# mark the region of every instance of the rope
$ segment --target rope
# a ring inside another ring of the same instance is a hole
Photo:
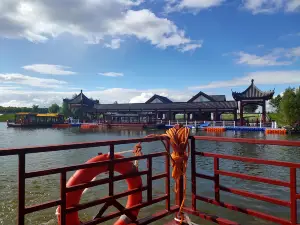
[[[139,143],[135,145],[133,152],[133,155],[136,156],[141,156],[143,155],[142,150],[141,142],[139,142]],[[138,164],[138,160],[135,160],[134,164],[138,169],[139,162]]]
[[[172,176],[176,183],[175,184],[175,193],[178,193],[178,186],[177,186],[182,175],[183,177],[184,186],[183,189],[183,197],[182,201],[180,205],[179,214],[181,218],[180,223],[181,225],[184,220],[184,215],[182,212],[182,208],[183,208],[186,197],[187,178],[186,173],[187,163],[189,156],[190,152],[190,148],[188,140],[190,129],[186,127],[182,127],[176,126],[175,127],[168,130],[167,130],[166,134],[170,139],[170,143],[172,147],[173,151],[171,155],[173,171],[172,169]],[[188,151],[185,150],[188,148]]]
[[[177,195],[178,191],[178,187],[177,186],[182,175],[184,179],[183,199],[180,205],[179,214],[181,219],[180,220],[180,225],[184,221],[185,217],[182,211],[186,197],[187,178],[186,174],[187,164],[190,152],[190,148],[188,139],[190,131],[190,128],[179,126],[181,125],[177,125],[172,128],[166,131],[166,134],[156,135],[152,134],[145,137],[151,137],[164,136],[169,138],[169,141],[173,151],[171,155],[169,154],[170,158],[172,162],[172,176],[175,181],[175,190],[174,190]],[[142,156],[142,147],[140,142],[134,147],[133,154],[136,156]],[[169,144],[167,140],[161,140],[167,152],[169,153],[168,148]],[[139,163],[135,162],[137,165]],[[185,150],[188,149],[188,151]]]

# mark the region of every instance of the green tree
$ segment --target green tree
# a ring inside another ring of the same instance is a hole
[[[62,107],[60,109],[60,113],[61,113],[66,117],[74,116],[73,115],[71,111],[68,106],[68,103],[64,102],[63,101]]]
[[[284,121],[287,125],[293,125],[298,121],[300,120],[300,108],[299,110],[300,104],[300,92],[295,90],[294,88],[287,88],[284,93],[281,101],[280,102],[279,112],[282,117]]]
[[[270,105],[277,111],[279,111],[280,103],[282,99],[281,95],[277,95],[274,99],[274,96],[270,101]]]
[[[37,105],[33,105],[32,108],[32,112],[38,112],[39,110],[39,106]]]
[[[250,105],[246,105],[244,108],[244,111],[247,113],[253,113],[258,109],[258,105],[252,104],[248,104]]]
[[[48,108],[48,112],[51,113],[58,113],[60,108],[58,104],[55,103],[53,104]]]

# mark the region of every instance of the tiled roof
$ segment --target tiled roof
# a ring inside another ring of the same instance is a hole
[[[156,95],[153,95],[150,99],[145,102],[146,104],[147,102],[147,104],[152,102],[154,99],[158,99],[163,103],[172,103],[172,102],[169,98],[155,94]]]
[[[154,111],[155,110],[189,110],[197,110],[201,109],[206,110],[204,109],[213,111],[218,109],[226,111],[227,110],[234,110],[238,108],[237,103],[236,101],[225,101],[221,102],[199,102],[193,103],[195,102],[189,103],[155,103],[149,104],[145,103],[113,104],[97,104],[94,106],[97,111],[119,111],[117,110],[124,111],[133,111],[137,110],[138,111],[143,110],[145,111],[150,110]]]
[[[190,103],[195,101],[193,100],[196,100],[199,96],[203,96],[211,101],[216,101],[213,97],[208,95],[201,91],[198,93],[186,102]]]
[[[67,102],[69,104],[82,104],[88,106],[92,106],[98,102],[96,100],[92,100],[86,97],[82,92],[81,90],[81,93],[74,98],[72,99],[63,99],[63,101]]]
[[[254,81],[252,78],[251,83],[251,84],[244,92],[238,93],[240,92],[232,92],[232,94],[233,98],[237,101],[241,100],[254,99],[263,99],[267,100],[272,98],[274,94],[274,90],[272,91],[262,91],[254,85]]]
[[[226,101],[226,96],[224,95],[208,95],[216,101]]]

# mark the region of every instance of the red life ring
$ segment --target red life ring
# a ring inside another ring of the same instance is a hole
[[[100,174],[108,171],[108,167],[106,164],[105,166],[83,169],[76,171],[74,175],[71,177],[67,183],[67,187],[68,187],[88,182]],[[130,160],[126,162],[116,163],[113,170],[123,175],[128,174],[136,170],[136,168]],[[84,190],[80,190],[76,191],[67,193],[66,197],[67,199],[66,204],[66,208],[79,204],[82,194]],[[128,208],[138,204],[142,202],[142,192],[138,192],[127,196],[129,197],[126,206]],[[142,180],[140,176],[137,176],[132,178],[127,178],[126,181],[128,186],[128,190],[130,190],[142,187]],[[80,219],[79,221],[78,211],[73,213],[67,214],[66,219],[66,225],[80,225]],[[103,154],[90,159],[85,163],[91,163],[103,161],[110,160],[109,154]],[[128,225],[132,223],[126,215],[122,215],[113,225]],[[56,212],[59,225],[61,225],[60,218],[60,207],[58,207]],[[131,214],[137,217],[140,209],[131,210]],[[116,154],[115,157],[117,159],[124,158],[123,156]]]

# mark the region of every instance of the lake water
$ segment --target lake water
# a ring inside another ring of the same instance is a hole
[[[78,128],[57,130],[53,129],[23,129],[6,128],[6,123],[0,123],[0,148],[29,146],[105,140],[122,139],[146,136],[151,133],[163,133],[159,130],[106,130],[86,132],[81,132]],[[196,146],[199,151],[220,153],[241,156],[295,162],[300,162],[300,148],[290,147],[256,145],[232,143],[219,143],[203,141],[197,141]],[[0,225],[12,225],[17,223],[17,156],[0,157]],[[100,152],[107,153],[108,147],[86,149],[32,154],[26,156],[26,172],[31,171],[83,163]],[[59,174],[33,179],[26,180],[26,206],[59,199]],[[221,169],[289,181],[288,170],[283,168],[244,163],[225,160],[220,160]],[[226,177],[221,177],[221,184],[230,187],[247,190],[252,192],[282,199],[289,200],[289,190],[285,188]],[[221,200],[245,207],[268,213],[285,218],[289,218],[289,211],[286,207],[276,206],[271,204],[236,196],[221,192]],[[214,214],[248,225],[261,224],[273,224],[244,215],[220,208],[198,201],[197,206],[203,212]],[[54,208],[31,214],[26,216],[26,225],[57,225]],[[260,139],[279,139],[300,140],[300,136],[266,136],[262,133],[255,132],[251,133],[226,132],[217,135],[231,137],[244,137]],[[106,196],[108,193],[107,189],[108,185],[104,185],[89,189],[80,202],[94,200],[98,197]],[[209,181],[197,179],[197,193],[207,197],[213,197],[213,184]],[[197,170],[206,173],[212,173],[212,159],[197,157]],[[158,152],[164,150],[160,142],[143,144],[143,153]],[[165,204],[163,202],[141,210],[139,217],[144,217],[164,208]],[[80,218],[84,221],[92,218],[98,211],[100,207],[94,207],[80,212]],[[156,158],[153,162],[153,174],[164,172],[164,158]],[[164,179],[153,182],[153,192],[156,197],[164,192]],[[126,190],[128,185],[122,180],[115,187],[115,192]],[[134,144],[117,146],[116,151],[131,150]],[[190,171],[188,168],[188,191],[186,203],[190,204]],[[208,224],[213,224],[199,219],[200,218],[191,217],[195,223]],[[142,160],[139,165],[141,170],[146,168],[146,164]],[[152,224],[161,224],[171,218],[170,217]],[[214,135],[199,131],[198,135]],[[121,199],[122,203],[126,203],[126,199]],[[298,182],[300,179],[300,175],[298,171]],[[110,221],[105,224],[114,224]],[[73,174],[69,172],[68,177]],[[101,178],[107,175],[100,175]],[[127,156],[132,155],[128,152]],[[298,193],[300,189],[298,184]]]

